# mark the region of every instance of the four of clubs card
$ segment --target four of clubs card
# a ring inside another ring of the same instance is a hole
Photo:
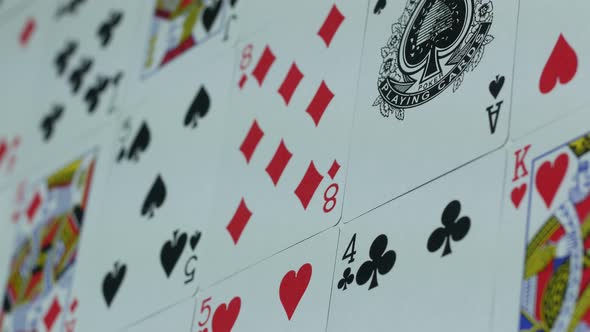
[[[461,168],[423,187],[409,193],[342,226],[336,259],[329,318],[328,331],[360,331],[370,326],[372,330],[432,331],[487,331],[494,302],[494,260],[496,256],[497,231],[501,208],[502,185],[497,179],[503,177],[504,153],[499,151]],[[423,319],[416,318],[419,312]]]
[[[367,20],[357,97],[343,215],[344,223],[371,209],[501,146],[507,140],[509,115],[518,2],[489,0],[419,1],[375,1],[370,2],[371,11]]]

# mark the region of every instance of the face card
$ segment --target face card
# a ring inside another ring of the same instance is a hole
[[[218,134],[223,131],[227,107],[227,83],[231,78],[231,54],[214,59],[205,59],[194,70],[203,74],[198,77],[177,76],[176,89],[170,89],[165,96],[157,95],[134,107],[137,111],[127,120],[123,120],[122,127],[113,155],[114,165],[108,185],[109,197],[105,202],[103,214],[95,217],[102,222],[93,232],[85,251],[81,252],[82,260],[89,262],[77,277],[76,290],[81,298],[89,299],[78,308],[79,330],[90,331],[96,329],[95,323],[97,319],[105,322],[101,329],[120,329],[195,294],[205,271],[201,262],[204,255],[202,243],[208,236],[204,226],[211,221],[210,213],[215,189],[216,171],[220,143]],[[159,291],[145,292],[157,284]]]
[[[191,331],[193,315],[194,315],[195,301],[193,298],[183,301],[155,314],[154,315],[123,330],[123,331],[128,332],[164,331]]]
[[[339,242],[332,291],[328,331],[359,331],[368,326],[373,330],[428,331],[486,331],[493,306],[494,281],[492,261],[495,257],[496,237],[500,211],[502,186],[497,179],[503,176],[504,153],[500,151],[488,155],[398,199],[374,210],[350,223],[343,225]],[[425,319],[415,319],[418,312]]]
[[[587,298],[590,270],[586,263],[588,252],[588,227],[590,211],[589,186],[589,169],[590,161],[588,150],[590,143],[587,123],[588,115],[586,109],[511,144],[508,153],[504,220],[501,230],[501,237],[504,243],[498,266],[502,266],[504,273],[499,274],[499,284],[503,285],[496,294],[498,301],[495,312],[495,330],[515,330],[518,325],[519,331],[544,330],[582,331],[590,326]]]
[[[33,115],[27,118],[28,122],[24,136],[28,138],[22,147],[24,155],[36,162],[35,153],[40,149],[56,148],[79,136],[103,126],[113,117],[125,93],[129,55],[128,49],[129,41],[133,40],[136,26],[136,12],[143,2],[139,1],[94,1],[62,0],[51,2],[52,6],[46,10],[52,21],[48,37],[44,42],[46,53],[36,74],[37,88],[41,93],[35,100]]]
[[[343,220],[347,222],[363,213],[502,145],[507,139],[517,2],[486,0],[462,0],[458,1],[410,0],[401,1],[371,1],[365,37],[352,139],[343,216]]]
[[[232,52],[238,37],[252,34],[270,23],[280,23],[279,19],[292,8],[301,4],[283,0],[253,0],[249,1],[233,0],[191,0],[187,1],[177,0],[149,0],[140,13],[140,26],[138,35],[142,36],[136,42],[134,58],[138,60],[131,67],[131,83],[129,103],[133,104],[152,94],[168,88],[168,82],[176,77],[174,73],[179,73],[178,68],[185,68],[181,75],[186,75],[191,72],[192,64],[201,62],[203,58],[207,58],[223,52]],[[260,15],[260,10],[264,10],[264,15]]]
[[[249,265],[336,224],[340,217],[347,157],[347,139],[352,118],[353,92],[356,86],[356,65],[359,58],[363,24],[367,5],[359,2],[336,1],[303,6],[310,11],[307,17],[310,24],[293,28],[296,23],[286,19],[279,28],[266,30],[244,39],[238,48],[235,67],[239,68],[232,83],[230,118],[224,133],[224,144],[218,171],[220,179],[215,202],[215,214],[208,239],[204,243],[207,252],[217,252],[210,262],[211,281],[219,280]],[[300,17],[298,12],[294,12],[292,17]],[[221,260],[225,262],[221,267],[217,262]]]
[[[586,87],[590,81],[590,66],[586,65],[585,60],[590,53],[590,47],[586,37],[590,31],[590,27],[584,23],[584,12],[590,8],[590,4],[582,0],[571,1],[564,5],[551,0],[535,1],[520,1],[518,38],[519,42],[516,47],[513,114],[511,120],[511,138],[517,139],[539,127],[561,118],[568,113],[575,111],[590,101],[586,92]],[[539,24],[539,20],[546,20],[551,24]]]
[[[75,275],[79,270],[79,252],[84,239],[82,235],[88,228],[87,214],[97,206],[101,184],[105,179],[108,154],[105,149],[111,134],[92,136],[88,142],[78,141],[74,150],[52,151],[47,155],[58,160],[62,158],[67,162],[60,165],[50,165],[45,170],[34,172],[37,176],[29,176],[13,187],[11,202],[13,206],[5,211],[3,219],[11,225],[5,225],[8,233],[13,235],[10,263],[1,268],[7,273],[3,286],[3,305],[0,320],[3,331],[72,331],[72,317],[75,313],[79,300],[73,290]]]
[[[149,18],[147,45],[141,75],[145,78],[159,71],[185,53],[196,47],[208,47],[204,45],[211,39],[217,39],[217,48],[219,52],[220,41],[227,37],[223,35],[229,22],[236,1],[220,0],[206,2],[199,0],[186,1],[176,0],[158,0],[152,1],[155,5]]]
[[[209,59],[222,52],[230,53],[230,41],[226,30],[236,18],[234,12],[237,5],[236,1],[224,0],[205,1],[199,0],[182,1],[178,0],[148,0],[137,14],[139,23],[136,40],[134,42],[135,47],[130,51],[134,60],[131,65],[129,78],[130,82],[129,95],[127,99],[127,105],[134,105],[142,101],[148,96],[159,93],[170,88],[170,82],[182,79],[201,77],[202,73],[194,72],[196,66],[202,66],[204,59]]]
[[[337,229],[331,229],[284,251],[207,289],[199,292],[196,297],[195,315],[193,325],[193,331],[320,331],[325,331],[329,304],[330,288],[333,272],[334,249],[337,245],[338,233]]]

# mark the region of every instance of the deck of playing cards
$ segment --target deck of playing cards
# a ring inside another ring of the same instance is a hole
[[[590,82],[590,26],[585,23],[590,4],[587,0],[364,0],[124,0],[0,0],[0,223],[0,332],[83,332],[152,331],[220,332],[275,331],[323,332],[327,331],[590,332],[590,99],[585,91]]]

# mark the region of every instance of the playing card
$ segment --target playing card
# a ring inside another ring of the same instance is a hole
[[[511,119],[511,139],[518,139],[535,129],[552,122],[571,112],[575,111],[590,101],[586,92],[586,87],[590,81],[590,66],[586,65],[585,60],[590,52],[590,46],[586,37],[590,31],[590,27],[584,23],[585,17],[584,13],[590,8],[590,3],[582,0],[570,1],[566,4],[549,0],[535,1],[526,0],[520,1],[519,20],[515,60],[513,113]]]
[[[113,118],[126,90],[128,60],[130,55],[128,46],[135,37],[137,22],[136,11],[143,5],[143,1],[95,1],[63,0],[49,2],[53,5],[45,11],[51,18],[51,27],[43,46],[45,51],[37,72],[35,89],[39,94],[35,99],[32,115],[26,118],[28,122],[23,134],[27,139],[23,141],[22,148],[23,162],[29,163],[37,162],[37,151],[51,147],[55,148],[88,131],[101,127]]]
[[[587,297],[590,272],[585,262],[588,249],[587,235],[589,208],[588,190],[589,158],[588,151],[589,141],[587,121],[589,117],[587,110],[583,110],[519,140],[508,146],[508,154],[503,224],[501,230],[502,245],[497,264],[504,271],[498,275],[497,303],[494,318],[494,331],[511,330],[530,331],[543,329],[554,331],[583,331],[589,328]]]
[[[26,166],[30,168],[34,165],[21,165],[22,159],[28,157],[21,152],[23,143],[30,141],[25,130],[31,123],[37,121],[32,112],[35,102],[35,98],[31,98],[37,79],[36,74],[41,62],[46,56],[45,43],[52,21],[52,17],[46,13],[51,6],[47,1],[24,1],[31,4],[17,10],[11,11],[10,19],[1,17],[0,38],[3,43],[0,59],[0,100],[2,100],[2,112],[0,112],[0,186],[6,185],[18,170]],[[10,6],[10,3],[3,3],[4,6]],[[34,155],[39,155],[37,150]]]
[[[192,71],[193,65],[199,63],[215,54],[231,52],[239,36],[247,36],[272,23],[278,24],[284,13],[301,4],[284,0],[252,0],[248,1],[228,0],[150,0],[140,13],[139,38],[135,42],[134,61],[131,67],[131,83],[129,103],[135,103],[150,95],[168,87],[169,82],[181,76],[189,77],[200,74]],[[185,68],[180,72],[178,68]],[[265,15],[260,15],[263,10]]]
[[[154,4],[149,7],[150,13],[145,15],[143,21],[149,22],[145,31],[147,44],[143,51],[144,57],[140,75],[145,79],[159,71],[188,52],[193,52],[193,48],[217,49],[218,53],[221,49],[222,43],[228,36],[224,36],[226,27],[230,23],[231,15],[236,1],[220,0],[206,2],[201,0],[183,1],[164,1],[150,1]]]
[[[500,215],[502,184],[496,180],[503,177],[505,156],[501,150],[488,155],[398,199],[374,210],[349,223],[342,226],[336,259],[329,318],[328,331],[360,331],[370,326],[370,330],[431,331],[490,331],[489,323],[494,301],[494,267],[491,263],[496,256],[497,232]]]
[[[6,252],[11,255],[9,264],[3,260],[4,254],[0,260],[3,266],[1,280],[6,282],[2,284],[3,305],[0,320],[2,331],[73,331],[72,317],[75,313],[79,302],[72,289],[79,263],[79,251],[85,237],[82,236],[91,225],[86,217],[91,211],[99,208],[100,194],[110,163],[107,161],[110,155],[107,150],[112,133],[107,130],[100,133],[90,133],[88,140],[78,140],[64,151],[50,151],[45,157],[46,166],[41,170],[37,170],[20,179],[11,189],[11,195],[3,195],[2,204],[6,205],[6,201],[10,202],[11,207],[3,210],[3,231],[12,236],[8,243],[13,247]]]
[[[282,25],[244,38],[236,53],[236,73],[231,83],[231,104],[228,123],[224,130],[224,140],[218,172],[220,180],[216,191],[215,212],[208,236],[203,243],[206,252],[217,253],[205,258],[210,281],[215,281],[336,224],[340,218],[347,154],[347,142],[351,121],[357,70],[366,5],[360,2],[331,1],[323,3],[314,2],[302,6],[309,24],[293,28],[298,21],[285,19]],[[299,18],[304,13],[292,12],[293,17]]]
[[[365,212],[501,146],[507,140],[517,8],[517,2],[484,0],[439,1],[429,0],[389,1],[378,0],[370,2],[370,12],[367,23],[352,138],[343,215],[343,221],[347,222]]]
[[[204,226],[210,222],[220,142],[218,136],[223,131],[228,99],[226,82],[231,79],[231,54],[213,59],[205,59],[195,70],[203,74],[198,77],[180,77],[174,83],[176,88],[167,90],[166,96],[156,95],[135,106],[134,115],[123,121],[113,157],[115,163],[108,185],[109,198],[105,202],[103,213],[96,216],[100,223],[79,255],[84,262],[74,290],[82,300],[78,311],[78,328],[84,331],[119,329],[148,316],[170,305],[195,294],[205,271],[201,262],[204,252],[201,243],[208,236]],[[98,326],[94,323],[98,320],[105,323]],[[158,290],[148,291],[157,285]]]
[[[192,321],[194,314],[195,303],[194,299],[189,299],[183,301],[155,314],[154,315],[123,330],[127,332],[173,331],[186,332],[191,331]]]
[[[195,312],[192,331],[235,331],[325,331],[328,311],[335,250],[337,245],[338,229],[331,229],[282,252],[197,294]]]

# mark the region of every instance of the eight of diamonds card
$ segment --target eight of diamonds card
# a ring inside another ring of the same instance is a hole
[[[357,99],[343,216],[345,222],[369,210],[502,145],[507,139],[516,25],[517,2],[489,0],[411,0],[407,1],[390,1],[382,8],[384,1],[371,1],[371,10],[367,22]]]
[[[79,302],[73,290],[75,276],[79,270],[79,252],[85,237],[83,235],[88,228],[87,217],[89,211],[97,209],[101,184],[105,179],[105,160],[108,155],[102,146],[94,145],[105,137],[107,141],[111,136],[108,132],[106,136],[95,136],[88,142],[79,141],[75,151],[68,150],[59,152],[55,151],[50,155],[66,162],[58,166],[53,165],[42,171],[34,174],[44,174],[38,177],[30,175],[13,188],[13,208],[3,213],[4,227],[15,236],[9,265],[3,266],[1,271],[7,274],[2,290],[3,302],[0,320],[3,331],[72,331],[76,321],[72,317],[76,312]]]
[[[331,229],[284,251],[253,267],[198,293],[196,299],[195,314],[192,331],[198,332],[285,331],[307,331],[314,332],[325,331],[328,312],[330,292],[330,284],[333,274],[335,249],[337,245],[338,229]]]
[[[496,179],[503,178],[505,158],[503,151],[498,151],[457,170],[445,177],[374,210],[350,223],[343,225],[337,252],[330,309],[328,331],[462,331],[489,331],[489,323],[494,301],[494,260],[496,253],[498,221],[500,217],[502,183]]]
[[[220,178],[215,201],[215,212],[208,235],[203,243],[205,250],[216,254],[205,257],[211,281],[215,281],[336,224],[339,220],[343,197],[347,158],[347,145],[352,117],[356,79],[366,7],[362,2],[340,1],[317,2],[308,0],[301,10],[306,12],[308,24],[300,25],[298,20],[285,19],[279,27],[243,38],[236,55],[236,74],[232,83],[231,101],[220,165],[217,170]],[[293,17],[300,17],[301,12],[293,12]]]
[[[555,124],[542,129],[516,142],[508,148],[508,157],[505,196],[505,214],[501,232],[502,250],[498,256],[499,282],[502,286],[496,294],[498,302],[495,312],[495,330],[546,331],[587,331],[590,327],[590,180],[590,137],[587,108]]]

